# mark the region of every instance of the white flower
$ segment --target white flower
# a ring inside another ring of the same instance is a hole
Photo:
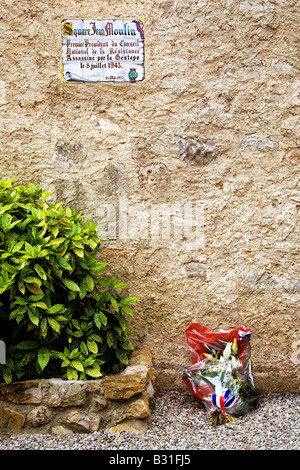
[[[223,352],[223,356],[224,360],[228,360],[231,354],[231,349],[232,343],[228,342],[226,345],[226,346]]]
[[[230,359],[232,369],[238,369],[242,368],[242,364],[239,360],[234,357],[231,357],[231,361]]]

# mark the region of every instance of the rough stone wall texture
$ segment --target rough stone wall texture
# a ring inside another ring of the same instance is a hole
[[[257,387],[272,390],[299,391],[299,213],[300,205],[299,182],[300,147],[299,92],[299,0],[104,0],[100,2],[52,0],[1,0],[1,79],[0,83],[1,177],[14,177],[16,182],[24,184],[30,181],[52,191],[52,199],[75,207],[105,230],[105,203],[117,208],[125,199],[133,211],[129,236],[103,240],[103,258],[110,263],[109,271],[130,284],[130,292],[141,297],[135,308],[131,327],[136,331],[135,346],[152,350],[158,388],[176,388],[182,386],[177,367],[189,364],[190,354],[185,344],[184,330],[193,319],[213,329],[243,326],[251,329],[253,372]],[[145,18],[146,48],[146,81],[133,84],[62,84],[60,74],[60,18],[124,18],[129,17]],[[154,204],[170,207],[187,204],[202,205],[205,217],[199,230],[204,232],[204,246],[191,246],[175,231],[168,237],[155,238],[142,227],[138,232],[136,217],[142,213],[147,215]]]
[[[9,384],[0,383],[0,435],[9,436],[20,434],[36,434],[49,433],[59,435],[66,435],[72,432],[93,432],[102,429],[118,433],[124,430],[140,433],[146,432],[151,419],[151,412],[153,405],[155,376],[152,364],[152,354],[148,351],[139,350],[133,352],[125,369],[119,374],[105,376],[100,379],[83,381],[65,380],[59,378],[23,381]]]

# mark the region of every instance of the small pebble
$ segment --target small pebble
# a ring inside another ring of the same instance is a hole
[[[209,414],[205,409],[189,392],[169,391],[158,391],[155,398],[155,405],[152,415],[152,420],[146,434],[137,434],[124,431],[117,435],[109,431],[99,431],[89,434],[72,433],[68,436],[36,435],[25,435],[12,438],[0,438],[0,450],[299,450],[300,436],[299,394],[280,394],[272,393],[261,395],[259,407],[245,415],[238,418],[235,424],[228,423],[215,427],[209,426]]]

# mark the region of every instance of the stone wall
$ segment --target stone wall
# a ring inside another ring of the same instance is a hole
[[[247,327],[251,330],[253,372],[257,386],[269,390],[299,391],[299,298],[300,292],[299,247],[299,166],[300,160],[299,121],[299,2],[294,0],[104,0],[100,2],[53,0],[2,0],[1,27],[2,46],[1,54],[0,108],[1,150],[0,165],[1,177],[14,177],[17,183],[27,184],[29,180],[53,192],[52,199],[76,208],[103,229],[102,258],[110,264],[109,271],[130,284],[130,292],[141,297],[135,307],[132,328],[137,333],[134,346],[152,351],[158,388],[177,388],[182,386],[177,367],[189,364],[190,355],[185,344],[184,329],[195,319],[213,329]],[[146,81],[134,83],[62,84],[60,60],[60,18],[145,18]],[[171,211],[178,206],[203,208],[203,220],[196,227],[199,244],[189,244],[185,233],[179,231],[181,221],[189,230],[191,219],[187,214],[179,220]],[[160,219],[152,217],[152,207],[164,208],[172,223],[164,221],[171,233],[159,236],[156,230],[150,230]],[[124,200],[129,208],[129,233],[122,237],[113,228]]]
[[[140,433],[145,432],[151,419],[151,409],[153,404],[155,379],[151,353],[147,351],[135,351],[131,356],[129,363],[125,370],[119,374],[106,376],[96,380],[80,381],[56,379],[33,380],[8,384],[0,383],[0,435],[47,433],[58,435],[65,435],[71,432],[82,432],[87,433],[102,430],[110,430],[117,433],[123,430]]]

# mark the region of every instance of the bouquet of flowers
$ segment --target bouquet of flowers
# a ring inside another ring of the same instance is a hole
[[[206,409],[211,412],[211,424],[221,424],[226,420],[236,422],[234,417],[243,414],[258,406],[258,397],[253,380],[251,364],[250,341],[250,330],[241,328],[230,330],[222,330],[214,332],[197,323],[191,323],[185,331],[186,343],[192,351],[192,365],[181,369],[182,379],[196,398],[205,405]]]

